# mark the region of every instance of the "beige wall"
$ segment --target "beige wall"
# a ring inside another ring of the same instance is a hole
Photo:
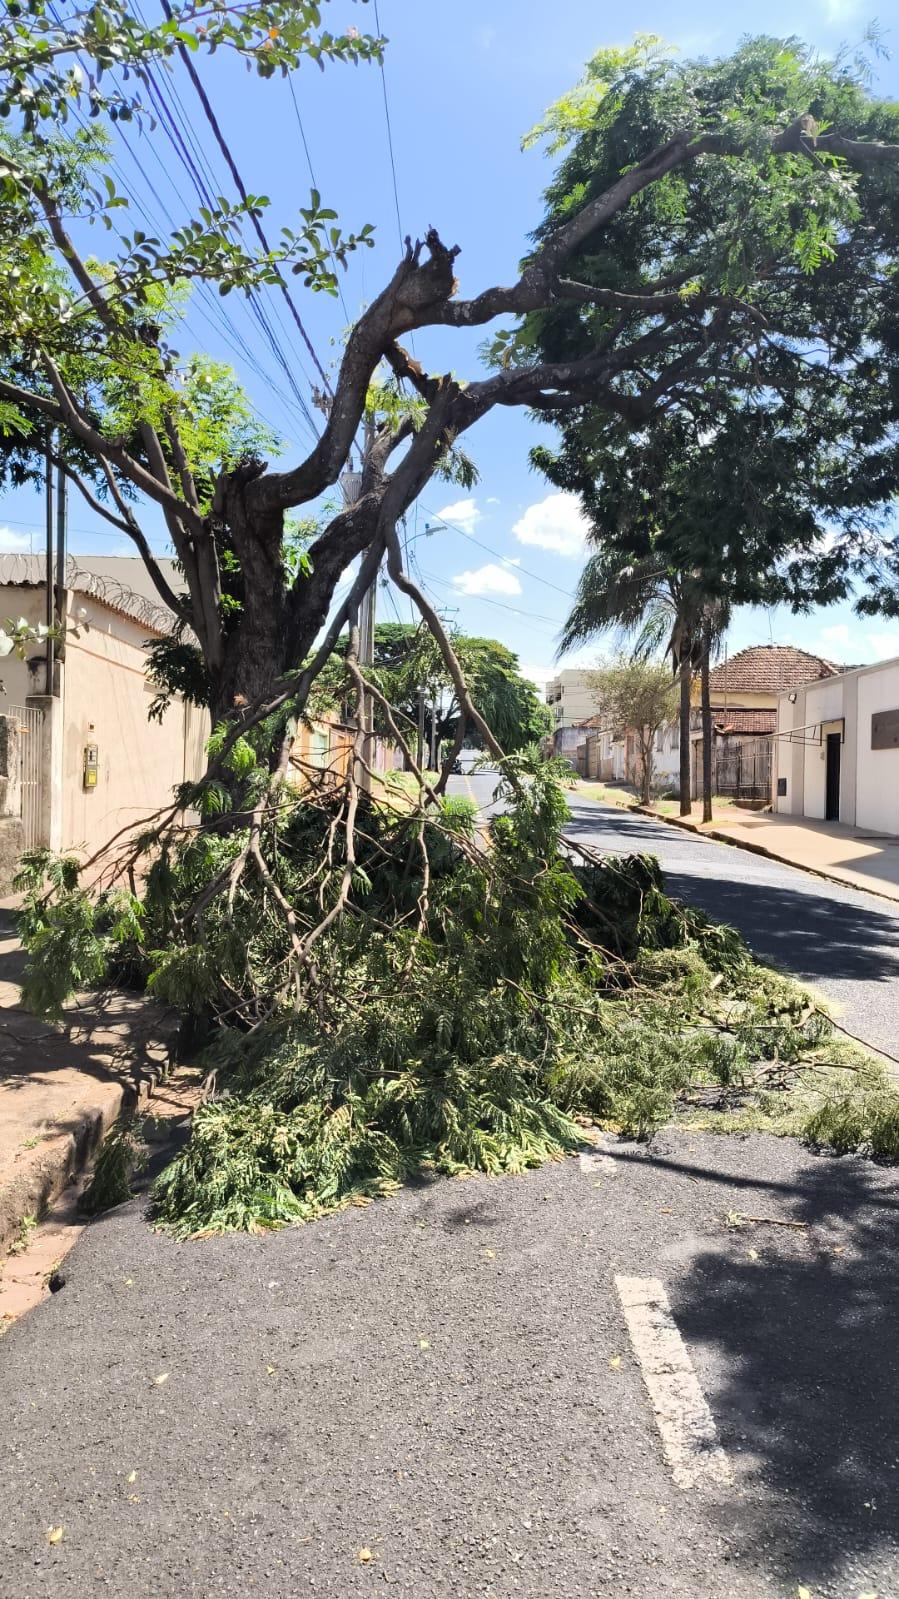
[[[92,856],[122,828],[136,827],[156,809],[171,803],[174,786],[203,772],[209,715],[174,699],[161,722],[147,720],[153,693],[144,674],[147,627],[86,596],[70,590],[64,667],[60,677],[60,698],[52,710],[59,723],[55,771],[45,774],[45,787],[52,788],[55,812],[50,837],[53,846]],[[0,595],[0,617],[25,615],[33,623],[45,619],[42,589],[6,587]],[[6,703],[23,704],[30,691],[43,689],[43,676],[36,685],[25,664],[10,657],[0,663]],[[84,789],[84,755],[87,744],[97,744],[99,757],[98,783],[94,789]]]
[[[62,845],[92,854],[121,829],[138,825],[155,810],[170,803],[175,786],[201,771],[202,747],[208,734],[208,717],[175,699],[160,722],[147,720],[154,692],[144,674],[146,627],[116,613],[88,597],[71,595],[70,610],[88,612],[87,627],[73,615],[80,637],[68,636],[63,691],[62,781]],[[98,745],[99,771],[97,786],[90,791],[83,786],[84,754],[87,744]]]
[[[779,701],[778,728],[782,735],[795,728],[796,742],[780,736],[776,746],[777,774],[787,781],[787,794],[776,800],[777,811],[822,820],[825,812],[826,759],[825,733],[844,727],[840,779],[840,821],[848,825],[899,836],[899,749],[872,750],[872,717],[878,712],[899,708],[899,660],[871,665],[798,691],[793,706],[785,695]]]

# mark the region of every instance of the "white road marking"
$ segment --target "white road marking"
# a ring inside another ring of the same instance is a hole
[[[633,1346],[656,1419],[665,1452],[676,1484],[681,1487],[730,1484],[733,1480],[731,1466],[718,1441],[714,1420],[699,1384],[698,1378],[673,1316],[664,1285],[658,1279],[615,1276],[615,1284]]]

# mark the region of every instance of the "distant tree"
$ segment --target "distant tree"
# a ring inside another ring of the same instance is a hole
[[[425,627],[411,623],[387,622],[375,625],[374,674],[384,694],[408,731],[418,726],[420,693],[423,697],[424,742],[427,749],[465,743],[482,748],[484,740],[462,704],[433,634]],[[540,742],[550,728],[550,714],[531,681],[521,675],[517,655],[497,640],[455,632],[451,639],[473,701],[494,738],[509,754]],[[318,701],[352,716],[352,711],[344,706],[345,676],[343,665],[347,637],[338,641],[332,661],[319,678]],[[382,709],[375,707],[375,727],[384,734],[391,732]]]
[[[626,638],[636,638],[635,654],[642,656],[663,647],[670,657],[679,685],[679,779],[681,815],[688,814],[691,808],[691,750],[690,727],[693,678],[702,656],[702,618],[705,599],[701,579],[658,566],[658,558],[644,557],[625,566],[604,547],[587,561],[579,582],[576,600],[563,630],[560,651],[582,644],[611,629]]]
[[[655,741],[658,730],[676,714],[678,698],[677,688],[669,668],[664,662],[620,654],[600,664],[590,677],[591,688],[601,708],[604,719],[618,731],[634,730],[639,751],[641,799],[644,804],[650,801],[654,774]]]

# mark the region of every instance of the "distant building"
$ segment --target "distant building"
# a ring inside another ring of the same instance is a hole
[[[839,676],[841,668],[836,664],[792,646],[771,644],[749,647],[720,662],[710,672],[710,694],[713,717],[714,760],[713,792],[760,800],[770,798],[772,775],[772,742],[776,728],[779,696],[811,683]],[[679,780],[679,717],[660,729],[656,739],[655,762],[656,781],[677,788]],[[693,703],[691,711],[691,781],[694,798],[702,792],[702,746],[698,679],[693,686]]]
[[[587,670],[565,669],[546,685],[545,698],[555,723],[547,739],[547,745],[553,754],[563,756],[574,764],[577,750],[584,740],[583,726],[598,711],[598,701],[591,684],[593,673]]]

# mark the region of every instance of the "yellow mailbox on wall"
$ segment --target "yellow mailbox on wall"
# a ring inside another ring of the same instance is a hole
[[[90,790],[96,788],[98,781],[98,746],[94,744],[87,744],[84,748],[83,777],[83,789]]]

